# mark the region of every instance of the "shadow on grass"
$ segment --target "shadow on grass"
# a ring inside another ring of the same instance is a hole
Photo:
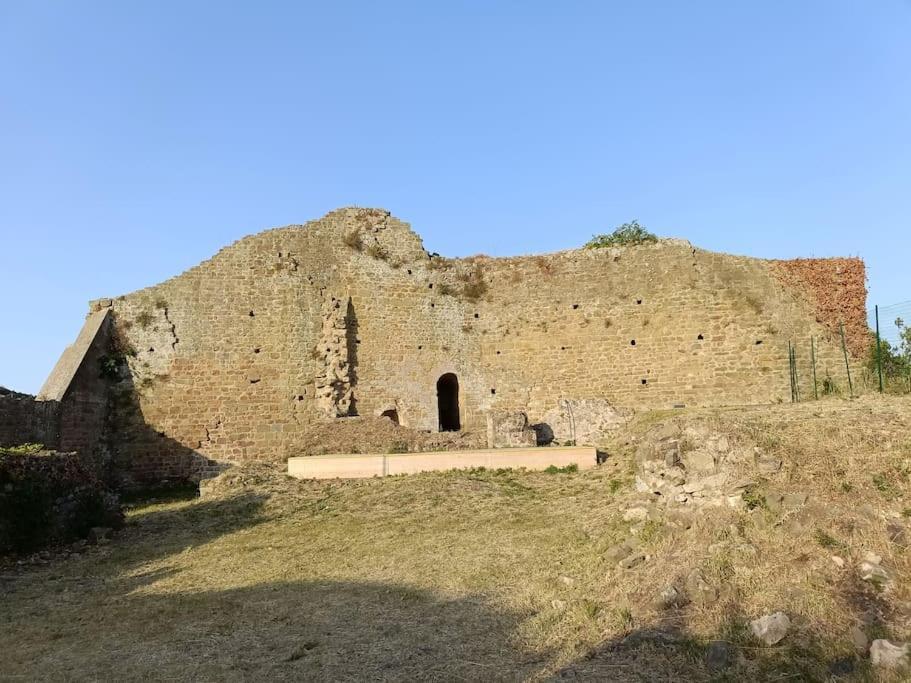
[[[265,496],[245,495],[139,512],[105,559],[85,568],[95,577],[67,576],[68,588],[34,578],[18,597],[11,595],[0,621],[0,649],[5,655],[2,676],[26,678],[137,679],[142,678],[312,680],[525,680],[549,673],[556,654],[522,642],[518,636],[532,614],[506,610],[481,596],[451,596],[389,583],[328,580],[292,580],[307,568],[269,566],[271,574],[293,579],[242,585],[250,579],[235,556],[216,556],[221,584],[232,582],[231,567],[238,564],[237,587],[208,591],[199,575],[183,583],[175,567],[142,565],[266,521]],[[675,609],[618,637],[605,640],[581,657],[552,674],[550,678],[612,681],[873,680],[866,660],[856,656],[847,633],[825,633],[792,613],[792,631],[778,646],[762,648],[749,634],[749,615],[734,600],[712,607],[725,613],[722,625],[710,638],[695,635],[688,622],[694,608]],[[863,625],[871,637],[888,637],[889,614],[885,601],[868,585],[855,581],[838,586],[847,621]]]
[[[82,621],[84,614],[56,605],[45,615],[30,611],[16,622],[16,634],[0,635],[0,644],[11,656],[4,664],[5,673],[12,676],[58,678],[74,675],[83,679],[137,678],[222,680],[227,679],[360,681],[372,680],[521,680],[542,667],[542,655],[526,652],[512,639],[522,615],[503,613],[479,598],[463,597],[449,599],[426,591],[379,583],[290,581],[267,583],[227,590],[172,594],[146,590],[128,594],[121,600],[102,600],[91,612],[92,638],[82,638],[64,625],[70,620]],[[47,623],[61,625],[58,632],[48,632]]]
[[[843,633],[815,633],[812,624],[801,623],[799,616],[791,615],[792,625],[788,635],[775,646],[764,646],[752,636],[749,621],[760,615],[747,615],[734,600],[716,608],[724,611],[724,618],[716,633],[709,637],[694,634],[687,626],[688,609],[669,612],[662,621],[646,625],[601,643],[584,657],[562,668],[553,675],[552,680],[668,681],[673,680],[700,681],[843,681],[906,680],[902,678],[875,677],[868,660],[854,649],[847,630]],[[885,637],[881,632],[873,637]]]

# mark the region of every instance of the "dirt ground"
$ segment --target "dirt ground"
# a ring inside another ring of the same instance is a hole
[[[903,680],[873,669],[852,642],[852,629],[900,643],[911,639],[911,567],[903,531],[911,511],[911,399],[873,397],[758,408],[678,411],[640,415],[611,439],[606,464],[586,472],[461,471],[354,481],[299,482],[283,476],[275,466],[253,465],[231,470],[206,489],[206,496],[138,501],[129,509],[127,526],[108,543],[57,551],[44,559],[0,565],[0,680],[533,680],[570,678],[625,681],[780,680]],[[651,503],[647,521],[624,520],[624,512],[644,499],[635,489],[636,451],[655,429],[670,422],[713,429],[735,448],[758,449],[783,461],[779,471],[757,475],[746,505],[699,508],[682,525]],[[655,601],[664,588],[697,569],[718,596],[669,608]],[[776,610],[789,614],[792,628],[780,643],[765,647],[750,634],[749,621]],[[879,554],[890,579],[878,585],[861,580],[857,566],[869,551]],[[642,551],[642,562],[628,569],[619,566],[612,549],[633,535]],[[784,511],[764,502],[772,492],[809,495],[800,510]],[[712,658],[721,642],[727,655],[721,663]]]

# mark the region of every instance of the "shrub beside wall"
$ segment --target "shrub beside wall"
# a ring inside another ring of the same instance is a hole
[[[29,552],[54,542],[64,542],[86,537],[93,527],[118,527],[122,525],[123,515],[118,497],[114,494],[80,462],[76,454],[39,451],[39,446],[0,450],[0,555],[13,552]]]

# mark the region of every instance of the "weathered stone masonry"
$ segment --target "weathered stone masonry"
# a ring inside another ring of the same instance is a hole
[[[677,239],[622,249],[578,250],[533,257],[449,259],[429,255],[410,226],[376,209],[341,209],[308,224],[271,230],[241,240],[186,273],[153,287],[90,305],[93,311],[108,313],[121,374],[107,384],[109,412],[106,441],[119,468],[134,480],[203,475],[225,462],[286,457],[307,453],[306,426],[348,415],[395,414],[403,425],[424,430],[438,429],[437,379],[449,372],[457,376],[461,427],[483,432],[487,415],[523,411],[531,423],[578,434],[616,408],[626,409],[764,403],[790,399],[786,340],[819,339],[819,374],[844,372],[835,317],[844,318],[855,354],[866,346],[864,267],[858,259],[817,260],[811,267],[705,252]],[[809,357],[800,357],[802,382],[809,382]],[[825,277],[825,301],[812,285]],[[592,417],[577,426],[573,410]]]

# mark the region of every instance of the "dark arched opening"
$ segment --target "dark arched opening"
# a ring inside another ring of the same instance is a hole
[[[437,394],[440,431],[460,431],[459,389],[457,376],[452,373],[446,373],[437,380]]]
[[[387,409],[381,413],[381,417],[385,417],[391,420],[395,424],[400,425],[398,413],[396,409]]]

